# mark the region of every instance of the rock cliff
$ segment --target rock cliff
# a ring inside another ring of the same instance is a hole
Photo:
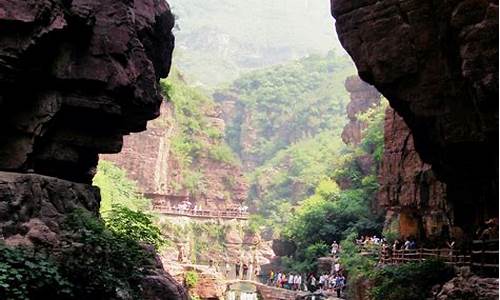
[[[358,119],[358,114],[365,112],[372,107],[379,104],[381,99],[380,94],[376,89],[363,81],[357,76],[352,76],[347,78],[345,84],[346,89],[350,94],[350,101],[347,107],[347,112],[349,123],[344,128],[342,134],[342,139],[346,144],[355,145],[360,144],[362,137],[362,131],[366,128],[366,124]]]
[[[423,162],[414,147],[413,135],[404,121],[393,109],[389,108],[386,111],[384,131],[384,152],[379,170],[378,179],[380,186],[377,198],[378,205],[386,210],[386,221],[385,228],[390,229],[397,229],[402,237],[411,237],[429,239],[448,238],[452,228],[453,221],[452,206],[447,202],[446,185],[437,179],[430,165]]]
[[[101,158],[113,162],[127,172],[127,176],[137,182],[140,189],[148,198],[160,201],[166,200],[169,206],[176,206],[179,201],[188,200],[207,209],[222,209],[241,204],[246,198],[248,186],[240,168],[237,164],[216,160],[204,151],[193,160],[190,166],[185,166],[180,163],[171,146],[172,139],[180,129],[175,117],[175,107],[170,103],[161,105],[161,116],[148,124],[146,132],[134,133],[124,138],[123,150],[119,154],[109,155],[101,155]],[[186,169],[201,173],[203,177],[199,184],[205,187],[198,192],[194,193],[186,189],[183,184],[185,180]],[[219,133],[223,135],[225,125],[217,109],[205,113],[205,117],[211,125]],[[215,143],[215,139],[205,136],[203,138],[207,148]]]
[[[98,153],[115,153],[121,150],[123,136],[129,133],[145,130],[147,121],[158,117],[163,99],[157,82],[168,74],[174,42],[171,30],[175,22],[167,2],[154,0],[99,0],[36,0],[20,1],[0,0],[0,125],[0,230],[2,241],[11,246],[25,246],[50,249],[60,249],[61,226],[66,216],[76,208],[85,209],[97,217],[100,199],[98,189],[90,185],[98,159]],[[159,295],[172,299],[183,299],[187,297],[182,289],[159,265],[143,266],[148,275],[141,279],[144,299],[158,299]],[[57,257],[58,251],[48,251]]]
[[[144,130],[147,121],[158,116],[162,98],[158,88],[158,79],[168,75],[174,39],[171,33],[174,19],[166,2],[151,0],[121,1],[71,1],[53,0],[31,1],[12,1],[2,0],[0,4],[0,23],[3,29],[0,38],[0,170],[20,172],[31,171],[74,181],[90,183],[97,163],[97,153],[119,153],[122,143],[122,136],[130,132]]]
[[[413,1],[367,0],[361,1],[331,0],[332,13],[336,20],[336,27],[341,42],[355,62],[360,76],[365,81],[374,85],[389,101],[391,105],[402,117],[412,133],[416,150],[423,161],[431,165],[437,177],[446,184],[448,201],[455,206],[454,221],[466,231],[472,231],[474,225],[498,214],[498,2],[485,0],[429,1]]]

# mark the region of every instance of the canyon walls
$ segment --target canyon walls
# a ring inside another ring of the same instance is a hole
[[[98,153],[115,153],[121,150],[123,136],[130,133],[145,130],[147,121],[158,117],[163,99],[160,93],[159,79],[168,76],[175,39],[171,32],[175,22],[167,2],[154,0],[99,0],[34,0],[20,1],[0,0],[0,128],[0,231],[3,241],[12,246],[46,247],[52,253],[61,246],[60,236],[65,234],[61,229],[61,223],[76,207],[98,215],[100,198],[98,189],[90,185],[98,160]],[[143,299],[156,299],[159,294],[177,299],[185,299],[182,288],[157,265],[145,266],[150,274],[141,283],[144,290]]]
[[[403,118],[413,136],[415,149],[424,163],[431,165],[436,177],[445,184],[448,202],[454,206],[453,221],[470,235],[476,225],[491,217],[498,217],[498,2],[485,0],[441,1],[418,1],[332,0],[332,13],[336,20],[336,27],[341,43],[355,61],[360,77],[377,88],[389,101],[394,110]]]
[[[391,230],[397,230],[402,237],[410,237],[429,240],[448,239],[452,231],[453,217],[451,203],[447,202],[446,185],[437,179],[430,165],[423,162],[414,147],[413,135],[404,121],[391,107],[386,110],[384,133],[384,152],[378,176],[380,187],[377,198],[377,204],[386,210],[385,228]]]

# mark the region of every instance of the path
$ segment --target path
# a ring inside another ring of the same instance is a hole
[[[263,300],[294,300],[298,297],[302,297],[312,295],[311,293],[302,291],[294,291],[282,288],[275,287],[271,286],[258,282],[250,280],[227,280],[226,283],[228,286],[239,283],[244,284],[251,284],[255,286],[257,290],[257,292],[261,295]],[[326,294],[329,300],[343,300],[340,298],[334,297],[332,292],[332,294]]]

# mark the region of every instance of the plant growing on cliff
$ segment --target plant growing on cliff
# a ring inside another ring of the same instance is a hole
[[[29,299],[35,300],[52,299],[68,299],[73,295],[72,290],[73,286],[62,274],[56,261],[45,254],[41,253],[36,253],[29,249],[19,248],[8,248],[0,242],[0,299],[10,299],[14,300]]]
[[[99,163],[96,176],[94,177],[93,184],[100,188],[101,196],[100,211],[103,213],[110,210],[112,206],[117,204],[136,210],[146,209],[150,204],[150,200],[146,199],[140,194],[136,183],[133,181],[127,178],[125,171],[121,169],[111,162],[104,160],[100,160]]]
[[[146,275],[148,267],[152,267],[154,263],[153,254],[145,250],[137,241],[108,229],[103,222],[95,218],[85,211],[81,210],[76,210],[66,218],[63,228],[64,232],[62,239],[63,248],[58,261],[61,274],[73,285],[74,299],[110,299],[115,298],[118,291],[125,292],[136,298],[140,293],[140,279]]]
[[[418,300],[427,299],[429,292],[434,285],[441,284],[451,279],[454,274],[452,267],[448,266],[444,263],[440,261],[434,261],[430,260],[419,263],[409,263],[397,266],[387,266],[383,268],[375,270],[370,277],[373,286],[370,291],[374,300],[397,300],[401,299],[410,300]]]
[[[187,271],[185,274],[185,284],[188,289],[190,289],[194,288],[197,284],[199,280],[199,277],[197,272],[195,271]]]
[[[135,211],[121,205],[114,205],[110,211],[106,212],[103,216],[107,227],[115,233],[124,237],[132,239],[139,242],[147,243],[153,245],[158,249],[169,244],[163,236],[160,230],[154,221],[152,215],[139,211]]]

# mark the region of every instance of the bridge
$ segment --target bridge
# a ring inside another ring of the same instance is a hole
[[[183,216],[192,218],[211,219],[219,219],[217,218],[225,219],[229,219],[248,220],[249,214],[245,212],[241,212],[233,210],[195,210],[193,209],[185,210],[164,206],[157,205],[153,205],[153,210],[158,213],[165,215],[176,216]]]
[[[232,290],[237,289],[237,285],[251,285],[255,286],[256,292],[261,296],[263,300],[295,300],[299,297],[308,296],[311,293],[300,291],[294,291],[276,287],[271,286],[258,282],[250,280],[227,280],[226,283],[228,287],[228,290]]]

